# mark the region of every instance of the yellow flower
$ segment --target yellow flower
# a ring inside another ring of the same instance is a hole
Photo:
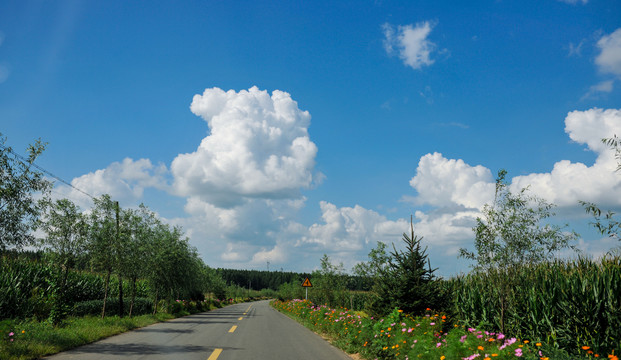
[[[478,346],[478,349],[482,351],[484,350],[484,347],[482,346]]]
[[[588,350],[591,348],[588,346],[582,346],[581,348],[584,350]]]
[[[531,341],[527,340],[522,341],[525,343],[523,344],[527,344]]]
[[[537,347],[540,347],[542,344],[539,342],[535,344]]]
[[[440,357],[440,360],[445,360],[445,356],[444,355]]]
[[[400,309],[399,308],[398,312],[401,313],[404,311]]]

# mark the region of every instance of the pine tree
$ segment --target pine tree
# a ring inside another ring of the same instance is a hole
[[[416,315],[423,314],[428,307],[440,308],[443,304],[438,281],[433,273],[438,269],[432,269],[426,252],[427,248],[422,249],[421,242],[423,238],[414,234],[414,228],[411,221],[411,235],[404,233],[402,239],[405,244],[405,250],[397,250],[393,243],[393,250],[388,257],[386,266],[380,268],[373,288],[378,297],[369,305],[372,313],[383,315],[398,307],[405,312]]]

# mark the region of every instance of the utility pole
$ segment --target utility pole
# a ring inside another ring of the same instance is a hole
[[[116,216],[116,240],[117,252],[117,256],[121,256],[120,253],[121,246],[120,245],[120,241],[119,218],[119,202],[115,200]],[[123,317],[123,284],[121,274],[122,269],[119,269],[118,277],[119,279],[119,317]]]

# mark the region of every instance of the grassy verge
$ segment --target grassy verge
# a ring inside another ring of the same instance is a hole
[[[49,322],[6,320],[0,321],[0,360],[19,360],[36,359],[97,341],[115,335],[159,322],[207,310],[205,306],[197,310],[196,303],[184,302],[176,302],[170,308],[172,314],[161,312],[154,315],[145,315],[130,317],[109,316],[103,319],[98,316],[70,317],[66,319],[58,326],[54,326]],[[243,298],[235,301],[218,302],[217,306],[209,304],[209,310],[243,301]]]
[[[171,314],[159,313],[155,315],[144,315],[130,318],[126,317],[122,318],[115,316],[103,318],[91,316],[76,318],[68,318],[60,325],[56,327],[47,322],[18,322],[7,320],[0,323],[3,336],[0,342],[0,359],[33,359],[67,350],[127,331],[174,318]]]
[[[531,360],[569,360],[595,357],[619,360],[614,353],[609,355],[595,354],[587,344],[569,354],[563,350],[550,346],[539,339],[519,339],[504,334],[489,332],[479,329],[467,328],[451,321],[446,315],[434,313],[429,308],[426,316],[412,317],[396,309],[385,318],[375,319],[362,313],[344,309],[333,309],[323,305],[316,306],[309,301],[294,300],[286,302],[272,301],[272,306],[314,331],[330,338],[333,344],[349,353],[357,353],[365,359],[414,359],[455,360],[459,359],[474,360],[526,359]]]

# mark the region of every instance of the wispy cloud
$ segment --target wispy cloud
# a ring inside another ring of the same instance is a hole
[[[557,1],[563,2],[569,4],[575,5],[579,3],[586,4],[588,3],[588,0],[559,0]]]
[[[397,51],[401,60],[403,60],[404,64],[415,69],[420,69],[424,66],[429,66],[435,62],[431,57],[431,53],[436,49],[436,45],[427,38],[434,26],[428,21],[413,25],[397,26],[396,28],[392,25],[387,23],[383,25],[383,29],[385,37],[384,44],[386,52],[390,55]]]
[[[583,38],[576,46],[574,43],[570,43],[568,48],[568,56],[572,57],[573,56],[580,57],[582,54],[582,48],[584,44],[585,40]]]
[[[595,62],[598,68],[599,72],[605,75],[612,75],[613,79],[610,78],[590,87],[589,91],[582,97],[582,100],[595,96],[600,93],[608,93],[612,92],[614,83],[614,78],[621,79],[621,28],[617,28],[612,34],[602,36],[597,42],[597,46],[600,50],[599,55],[595,58]]]

